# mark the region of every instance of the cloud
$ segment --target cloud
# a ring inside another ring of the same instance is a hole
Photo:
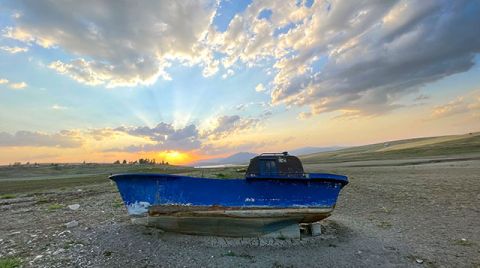
[[[248,102],[246,103],[242,103],[235,106],[234,108],[239,111],[244,111],[251,107],[255,107],[255,110],[257,110],[261,108],[265,111],[263,112],[270,111],[268,110],[272,107],[271,106],[269,103],[265,102]]]
[[[1,46],[0,49],[9,53],[14,54],[22,52],[26,52],[28,51],[28,47],[15,47]]]
[[[73,148],[82,146],[82,141],[73,132],[67,131],[62,131],[58,133],[51,134],[39,132],[23,131],[18,131],[14,134],[10,134],[6,132],[0,132],[0,147],[19,147],[23,146],[40,147],[50,147]]]
[[[129,152],[148,151],[179,150],[191,150],[200,148],[201,143],[198,131],[195,125],[189,125],[183,128],[175,129],[172,124],[161,122],[157,126],[150,128],[146,126],[142,127],[118,127],[113,130],[126,133],[130,135],[148,138],[151,142],[151,144],[137,145],[132,145],[117,149],[111,149],[114,151],[125,151]]]
[[[260,119],[252,118],[242,118],[238,115],[225,115],[217,118],[214,123],[214,127],[206,130],[202,134],[202,136],[217,140],[235,134],[239,132],[257,127],[260,123]]]
[[[15,89],[23,89],[27,87],[28,86],[27,83],[23,82],[19,82],[17,83],[12,83],[8,86],[10,86],[10,88]]]
[[[303,120],[305,120],[311,118],[312,114],[313,113],[307,112],[302,112],[298,115],[298,119]]]
[[[56,110],[64,110],[68,109],[68,107],[59,105],[57,104],[55,104],[51,106],[51,109]]]
[[[23,89],[28,86],[27,83],[23,82],[12,83],[8,83],[10,82],[9,80],[4,78],[0,78],[0,85],[3,84],[8,84],[9,87],[13,89]]]
[[[216,72],[213,56],[200,45],[214,14],[216,3],[212,1],[144,1],[140,2],[106,1],[81,1],[69,3],[65,2],[61,3],[28,1],[9,1],[5,4],[12,12],[21,14],[13,18],[15,26],[4,29],[4,36],[29,44],[33,44],[52,49],[59,48],[76,57],[70,60],[57,60],[49,64],[50,68],[62,74],[67,75],[79,82],[89,85],[106,85],[110,87],[153,83],[158,77],[169,78],[165,70],[174,61],[186,64],[201,64],[208,70],[207,75]]]
[[[415,99],[415,101],[421,101],[430,99],[430,96],[422,94],[418,95]]]
[[[234,75],[235,73],[232,69],[228,69],[222,76],[222,79],[225,79],[229,77]]]
[[[12,26],[4,29],[4,36],[30,45],[35,44],[48,49],[63,49],[72,59],[58,59],[48,64],[49,68],[87,85],[112,87],[153,84],[158,78],[169,79],[168,68],[174,64],[200,65],[204,76],[212,76],[222,69],[227,71],[222,75],[224,79],[233,74],[233,67],[239,64],[249,67],[263,67],[275,76],[268,84],[272,104],[305,107],[309,107],[311,115],[333,112],[349,117],[381,115],[407,105],[401,101],[406,95],[417,94],[424,85],[451,75],[467,71],[473,66],[475,57],[480,51],[480,15],[480,4],[474,1],[361,1],[354,4],[344,1],[315,1],[311,6],[299,1],[254,1],[242,12],[234,15],[225,32],[219,32],[212,23],[218,3],[213,1],[144,1],[137,3],[104,0],[67,2],[8,1],[7,5],[14,14]],[[255,90],[264,91],[266,86],[259,84]]]
[[[258,92],[262,92],[266,90],[266,89],[262,83],[260,83],[255,87],[255,91]]]
[[[424,2],[402,1],[390,7],[390,2],[371,2],[361,7],[344,3],[332,3],[330,11],[320,10],[316,2],[315,7],[319,12],[313,15],[305,36],[298,40],[302,47],[298,49],[298,55],[278,62],[280,70],[275,79],[275,87],[272,93],[272,102],[314,106],[311,112],[315,114],[346,109],[359,111],[363,114],[382,114],[402,106],[397,100],[403,96],[415,92],[425,84],[453,74],[466,71],[472,67],[474,55],[480,50],[480,36],[476,25],[480,25],[480,17],[471,15],[472,9],[480,11],[479,5],[471,5],[466,2]],[[318,56],[324,54],[328,59],[321,70],[317,71],[313,69]],[[322,32],[327,34],[321,37]]]
[[[255,1],[241,14],[235,15],[226,32],[209,35],[210,40],[220,52],[226,55],[221,61],[225,68],[237,62],[243,62],[248,66],[261,64],[265,60],[272,62],[276,74],[272,82],[271,100],[274,105],[282,104],[311,107],[311,115],[322,113],[348,111],[356,116],[377,115],[406,106],[398,100],[407,95],[417,93],[422,86],[447,76],[469,70],[474,64],[474,57],[480,50],[480,17],[473,14],[480,13],[480,4],[467,1],[454,2],[442,1],[400,1],[365,1],[353,4],[343,1],[315,2],[310,8],[285,1]],[[258,14],[267,9],[273,13],[269,19],[260,19]]]
[[[139,145],[131,145],[107,149],[106,152],[130,152],[153,151],[178,150],[185,150],[187,151],[200,149],[203,151],[208,150],[213,153],[212,145],[208,145],[212,141],[216,141],[239,133],[246,130],[252,129],[259,125],[261,120],[254,118],[243,118],[237,115],[225,115],[217,117],[213,121],[213,126],[207,129],[199,130],[196,125],[192,124],[186,126],[182,128],[174,128],[173,124],[162,122],[151,128],[147,126],[131,127],[119,127],[109,130],[122,133],[137,137],[142,137],[147,139],[147,143]],[[95,133],[99,133],[103,137],[103,133],[96,129]],[[228,148],[224,147],[225,151]]]
[[[475,93],[471,94],[471,95],[463,97],[459,97],[447,103],[440,105],[435,106],[432,111],[431,115],[432,119],[436,119],[443,118],[465,113],[480,113],[480,94],[475,95]]]
[[[104,152],[149,152],[173,150],[189,151],[200,149],[212,140],[217,140],[253,128],[259,123],[260,119],[245,118],[235,115],[233,116],[221,116],[215,119],[216,125],[211,129],[200,132],[195,124],[191,124],[181,128],[175,128],[173,124],[161,122],[154,127],[142,126],[122,126],[114,128],[101,128],[78,130],[65,130],[55,133],[47,133],[32,131],[18,131],[13,134],[5,132],[0,132],[0,147],[17,147],[19,146],[38,147],[74,148],[81,147],[86,150],[93,147]],[[51,109],[63,109],[63,106],[55,105]]]

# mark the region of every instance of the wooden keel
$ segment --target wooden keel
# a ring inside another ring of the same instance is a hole
[[[159,228],[165,231],[199,235],[210,235],[236,237],[273,237],[296,238],[300,237],[299,223],[308,222],[316,222],[329,216],[334,208],[290,208],[286,209],[244,208],[240,209],[228,208],[208,207],[211,209],[197,211],[198,207],[183,207],[176,209],[171,207],[161,206],[156,206],[149,209],[149,215],[144,222],[148,226]]]

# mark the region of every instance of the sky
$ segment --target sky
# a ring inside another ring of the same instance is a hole
[[[0,2],[0,164],[19,162],[109,162],[126,159],[153,158],[177,164],[187,164],[198,160],[225,156],[238,152],[277,152],[310,146],[352,146],[406,138],[467,133],[480,130],[480,1],[354,1],[233,1],[109,1],[105,0],[85,1],[8,0]]]

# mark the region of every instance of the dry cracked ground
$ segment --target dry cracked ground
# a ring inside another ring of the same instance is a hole
[[[480,160],[459,161],[450,160],[441,162],[421,162],[375,161],[306,166],[309,171],[326,171],[349,175],[350,183],[342,192],[333,216],[323,222],[323,235],[316,237],[304,237],[300,239],[281,239],[233,238],[181,235],[132,224],[127,216],[115,186],[105,179],[105,183],[57,190],[34,192],[12,196],[4,195],[0,202],[0,265],[31,267],[233,267],[432,267],[480,267]]]

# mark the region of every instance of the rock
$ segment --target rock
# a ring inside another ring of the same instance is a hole
[[[416,261],[418,264],[422,264],[424,261],[421,259],[416,259]]]
[[[322,234],[322,231],[321,224],[317,222],[310,224],[311,235],[314,236],[318,236]]]
[[[68,205],[68,208],[75,211],[75,210],[79,209],[80,205],[78,204],[71,204],[73,205]]]
[[[59,237],[66,236],[66,234],[72,233],[68,230],[66,230],[61,232],[58,234]]]
[[[54,252],[53,251],[53,255],[57,255],[65,251],[63,248],[61,248],[59,249]]]
[[[73,228],[78,226],[79,225],[78,221],[74,220],[65,224],[66,228]]]
[[[38,255],[34,257],[33,261],[35,261],[43,257],[43,255]]]

